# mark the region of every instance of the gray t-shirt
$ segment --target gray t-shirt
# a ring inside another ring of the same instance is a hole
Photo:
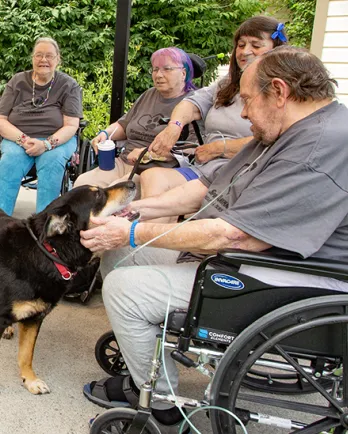
[[[220,198],[200,214],[197,218],[220,218],[247,233],[279,249],[294,252],[305,258],[311,256],[348,261],[348,148],[346,143],[348,135],[348,110],[344,105],[333,102],[294,124],[283,134],[278,139],[256,163],[251,164],[266,149],[263,144],[254,140],[248,144],[228,163],[220,170],[200,180],[210,189],[202,205],[203,207],[237,178],[236,182],[225,191]],[[238,178],[238,175],[250,164],[250,171]],[[184,254],[186,260],[196,255]]]
[[[204,121],[205,132],[204,139],[204,143],[210,143],[218,140],[227,139],[235,139],[252,136],[250,120],[241,119],[241,114],[243,106],[239,93],[234,97],[233,104],[229,106],[225,106],[215,107],[215,103],[218,90],[219,82],[207,87],[197,90],[191,95],[184,100],[191,101],[199,110]],[[191,168],[196,174],[205,176],[224,165],[229,159],[218,157],[202,165],[195,162]]]
[[[82,118],[82,94],[81,89],[77,82],[71,77],[64,73],[59,71],[55,71],[55,80],[51,89],[47,100],[42,107],[35,107],[32,103],[33,82],[32,77],[32,71],[26,71],[15,74],[7,84],[0,100],[0,115],[7,116],[10,123],[14,125],[27,135],[34,138],[41,138],[46,137],[54,133],[63,126],[63,115],[74,117]],[[38,106],[46,97],[50,83],[43,86],[35,84],[35,99]]]
[[[126,148],[125,152],[121,154],[121,159],[127,163],[127,156],[134,148],[143,148],[149,146],[155,138],[166,126],[159,123],[160,119],[170,117],[174,108],[187,94],[174,98],[164,98],[156,88],[150,88],[139,97],[128,112],[118,120],[119,123],[125,131],[127,138],[125,142]]]

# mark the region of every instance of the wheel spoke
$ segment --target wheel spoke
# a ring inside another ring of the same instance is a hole
[[[110,344],[106,344],[105,347],[105,348],[115,352],[119,351],[119,349],[114,347],[109,343]]]
[[[279,345],[275,345],[274,347],[282,357],[302,375],[322,396],[326,398],[329,403],[333,406],[341,413],[343,413],[343,410],[341,404],[324,389],[317,380],[313,379],[313,377],[305,372],[305,370],[285,351]]]
[[[291,409],[295,411],[304,412],[310,414],[314,414],[322,416],[330,416],[333,418],[338,418],[337,413],[334,409],[318,405],[308,404],[301,402],[296,402],[274,398],[256,395],[252,395],[243,393],[238,394],[238,399],[241,400],[260,404],[269,405],[274,407],[287,409]]]

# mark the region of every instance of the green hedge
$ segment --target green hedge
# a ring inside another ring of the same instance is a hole
[[[31,67],[31,52],[34,40],[41,36],[50,36],[57,40],[62,52],[62,69],[76,77],[85,90],[85,117],[94,117],[101,118],[104,125],[106,121],[105,109],[95,114],[99,107],[110,107],[111,67],[114,43],[116,4],[114,0],[0,0],[0,48],[2,55],[0,59],[0,93],[13,74]],[[202,57],[221,52],[227,54],[231,49],[232,36],[237,26],[248,17],[260,13],[262,8],[259,0],[133,0],[130,37],[129,60],[126,95],[127,104],[134,101],[142,92],[151,86],[151,77],[148,73],[150,56],[157,49],[168,46],[178,46],[189,52],[197,53]],[[209,63],[208,80],[213,76],[219,61],[215,60]],[[227,58],[219,63],[229,62]]]

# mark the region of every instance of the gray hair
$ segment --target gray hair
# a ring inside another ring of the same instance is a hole
[[[58,44],[53,38],[47,37],[39,37],[35,42],[32,53],[34,54],[35,49],[38,44],[43,43],[49,43],[53,45],[55,49],[58,56],[60,56],[60,50]]]
[[[289,86],[290,90],[289,99],[301,102],[311,99],[319,101],[327,98],[331,99],[335,98],[335,84],[337,87],[337,81],[331,78],[328,71],[320,59],[306,49],[290,46],[280,46],[260,56],[257,64],[256,77],[259,87],[265,95],[271,94],[271,83],[273,78],[280,78]]]

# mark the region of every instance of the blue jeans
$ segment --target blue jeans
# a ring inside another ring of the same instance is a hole
[[[77,139],[75,135],[65,143],[50,151],[44,153],[37,157],[31,157],[26,154],[25,150],[14,142],[6,139],[2,139],[1,146],[0,173],[0,208],[9,215],[13,213],[21,182],[33,165],[35,164],[38,178],[37,187],[37,197],[36,212],[40,212],[53,200],[59,196],[66,163],[77,148]]]

